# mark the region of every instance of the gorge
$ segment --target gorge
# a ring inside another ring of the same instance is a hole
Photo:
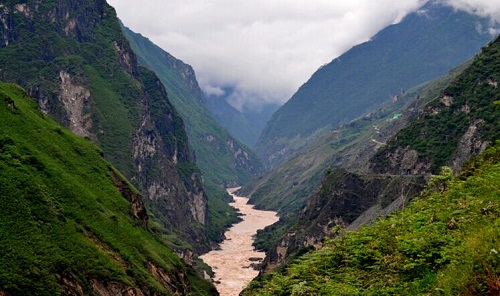
[[[206,81],[198,83],[194,68],[173,56],[142,35],[129,30],[106,0],[0,0],[0,117],[0,296],[37,295],[229,295],[413,295],[437,293],[447,295],[498,295],[500,291],[500,92],[500,38],[492,35],[500,33],[500,23],[486,17],[447,6],[448,0],[422,1],[421,8],[319,69],[273,117],[252,149],[256,134],[250,139],[227,127],[242,125],[238,111],[230,117],[202,89]],[[223,123],[214,113],[227,118]],[[268,64],[270,71],[282,71]]]

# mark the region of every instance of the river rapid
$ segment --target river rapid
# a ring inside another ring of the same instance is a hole
[[[220,248],[203,255],[199,257],[213,269],[215,285],[221,296],[233,296],[238,295],[249,282],[258,275],[258,271],[254,270],[251,265],[260,263],[265,256],[264,252],[255,251],[252,245],[254,236],[259,228],[261,229],[278,221],[278,217],[275,212],[269,211],[263,211],[254,209],[252,205],[247,204],[248,198],[244,197],[240,197],[233,194],[238,188],[232,188],[227,191],[233,196],[234,202],[229,204],[234,208],[238,209],[242,216],[243,221],[233,225],[225,234],[226,239],[220,244]]]

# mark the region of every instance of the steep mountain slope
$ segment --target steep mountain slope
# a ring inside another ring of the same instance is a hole
[[[199,87],[192,67],[175,58],[141,35],[124,28],[126,36],[130,42],[132,48],[138,57],[139,63],[155,71],[165,86],[172,102],[183,118],[190,141],[195,150],[198,164],[206,180],[219,185],[230,185],[243,184],[262,171],[262,167],[253,152],[231,137],[225,129],[213,120],[203,103],[203,93]]]
[[[439,98],[428,104],[412,122],[387,143],[372,159],[372,168],[375,173],[399,173],[412,174],[437,173],[441,166],[447,165],[457,171],[472,155],[476,155],[484,150],[486,146],[500,139],[500,108],[494,108],[499,104],[500,96],[500,90],[498,86],[500,79],[500,38],[497,38],[476,57],[472,65],[445,89]]]
[[[259,160],[253,152],[235,139],[221,126],[213,119],[203,103],[203,93],[199,87],[192,67],[175,58],[141,35],[133,32],[127,28],[123,27],[125,35],[129,41],[132,49],[136,54],[140,64],[154,71],[158,76],[165,87],[172,103],[183,118],[190,143],[196,153],[196,162],[203,175],[209,199],[209,216],[208,225],[210,238],[217,240],[221,237],[227,226],[237,219],[235,211],[227,205],[229,197],[223,187],[234,187],[239,184],[244,184],[263,170]]]
[[[253,147],[256,143],[258,139],[260,131],[255,127],[252,124],[241,112],[229,104],[224,98],[213,96],[205,95],[203,100],[205,105],[211,114],[212,117],[229,131],[233,135],[248,146]]]
[[[210,95],[206,95],[204,98],[204,103],[214,118],[223,126],[235,137],[250,147],[254,147],[258,139],[261,132],[272,115],[280,106],[275,104],[268,104],[256,109],[245,109],[241,111],[235,108],[227,102],[228,99],[235,90],[231,88],[226,88],[224,89],[225,94],[220,96]]]
[[[26,92],[16,85],[0,83],[0,202],[0,288],[0,295],[156,295],[176,294],[217,295],[215,288],[198,276],[194,270],[183,262],[170,250],[166,248],[159,233],[152,232],[148,226],[148,214],[145,209],[141,195],[116,169],[102,158],[103,152],[89,140],[76,136],[39,111],[36,102],[27,96]]]
[[[263,131],[256,146],[257,153],[269,168],[282,162],[319,136],[341,124],[346,123],[372,110],[383,102],[389,101],[392,96],[408,88],[441,76],[457,65],[472,57],[492,36],[485,32],[478,32],[478,28],[488,28],[488,21],[444,6],[438,1],[430,1],[418,12],[406,16],[400,23],[388,27],[377,34],[372,40],[357,46],[318,70],[293,96],[288,102],[275,113]]]
[[[270,247],[266,265],[271,268],[305,247],[321,246],[322,239],[336,233],[331,230],[336,226],[347,224],[352,228],[368,223],[379,215],[384,215],[403,205],[414,196],[436,166],[448,165],[457,170],[472,157],[482,152],[487,146],[499,139],[500,112],[499,103],[500,94],[497,84],[500,72],[500,37],[485,48],[461,74],[454,79],[437,97],[426,105],[418,114],[369,160],[371,169],[361,174],[353,174],[336,169],[327,174],[318,190],[312,195],[299,215],[297,224]],[[373,180],[377,180],[377,186],[373,185]]]
[[[328,241],[322,250],[309,253],[294,262],[284,270],[264,276],[250,284],[250,288],[242,295],[309,295],[313,294],[326,295],[498,295],[500,291],[500,259],[498,255],[498,247],[500,243],[500,187],[500,142],[480,157],[469,163],[457,178],[453,178],[452,170],[445,170],[444,174],[434,177],[428,190],[407,208],[357,232],[348,233],[338,239]]]
[[[352,172],[366,172],[367,168],[366,162],[375,154],[377,149],[391,137],[410,120],[416,116],[419,108],[434,98],[458,75],[471,63],[467,62],[461,65],[446,75],[431,82],[419,85],[395,96],[390,103],[384,104],[374,111],[348,124],[340,126],[303,148],[299,153],[261,177],[244,186],[239,192],[251,197],[250,202],[259,208],[277,210],[282,216],[301,207],[306,198],[310,196],[319,186],[328,169],[334,167],[340,167],[345,168]]]
[[[163,228],[166,234],[176,233],[191,244],[199,252],[210,248],[203,226],[207,223],[207,197],[203,188],[199,171],[194,164],[194,157],[189,145],[182,120],[169,101],[165,90],[158,78],[149,70],[138,66],[136,58],[121,30],[115,11],[103,0],[24,2],[11,0],[3,2],[0,12],[2,42],[0,48],[1,80],[19,83],[38,101],[40,109],[77,134],[90,138],[102,148],[106,158],[129,178],[146,197],[145,201],[153,220],[159,221],[158,228]],[[184,244],[179,244],[179,248],[185,248]]]

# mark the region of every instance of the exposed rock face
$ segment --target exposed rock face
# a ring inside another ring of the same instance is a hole
[[[190,207],[191,213],[194,219],[203,225],[207,223],[207,209],[208,205],[207,203],[207,199],[203,191],[200,190],[200,191],[196,193],[194,192],[190,192],[190,203],[191,201]],[[194,182],[192,183],[196,183],[198,182],[196,174],[192,174],[190,179]]]
[[[2,67],[0,74],[3,80],[15,82],[29,90],[30,95],[38,100],[40,109],[77,134],[88,137],[100,145],[107,160],[119,169],[142,193],[149,211],[169,231],[176,233],[193,245],[198,253],[209,249],[203,226],[207,221],[207,199],[199,172],[194,164],[195,158],[189,144],[182,120],[170,103],[166,91],[157,77],[147,69],[138,67],[137,59],[123,33],[114,11],[104,0],[78,1],[61,0],[55,5],[47,5],[39,1],[23,2],[11,0],[0,4],[0,61]],[[139,195],[129,194],[133,207],[132,213],[145,224],[147,217]],[[26,69],[40,69],[43,75]],[[23,67],[18,64],[22,55]]]
[[[472,125],[471,124],[464,135],[463,135],[458,144],[457,149],[454,154],[451,163],[451,167],[455,173],[459,171],[463,164],[471,158],[472,156],[481,154],[485,150],[489,143],[489,141],[482,140],[480,132],[481,125],[484,124],[484,120],[476,120]]]
[[[462,165],[472,157],[481,153],[496,138],[494,130],[498,128],[498,110],[494,107],[493,102],[498,95],[498,91],[495,84],[488,80],[474,83],[468,94],[456,93],[454,84],[441,96],[422,109],[417,118],[398,134],[389,141],[388,145],[379,151],[371,160],[371,169],[377,173],[390,174],[411,174],[415,175],[435,173],[439,171],[440,166],[450,166],[456,173]],[[464,77],[459,77],[457,84],[470,82],[463,82]],[[486,96],[480,97],[475,93],[490,93]]]
[[[178,175],[176,165],[192,163],[191,152],[186,144],[180,145],[174,141],[165,141],[167,135],[175,128],[174,121],[181,121],[170,105],[166,105],[158,111],[161,116],[153,116],[150,107],[151,92],[141,100],[140,105],[143,111],[142,120],[132,140],[132,146],[135,164],[139,173],[136,178],[145,190],[151,207],[162,210],[154,214],[158,217],[162,217],[171,228],[184,233],[191,233],[189,241],[196,242],[197,251],[208,248],[206,244],[199,243],[206,239],[202,231],[192,229],[193,225],[188,221],[194,221],[201,224],[205,224],[207,219],[207,198],[197,172],[192,172],[184,176]],[[151,77],[161,92],[166,96],[163,86],[156,77]]]
[[[417,175],[427,173],[431,165],[428,163],[419,159],[417,151],[408,147],[403,148],[398,148],[395,152],[390,154],[388,158],[390,167],[386,169],[388,172],[394,174]]]
[[[184,260],[184,262],[191,266],[193,266],[195,262],[194,261],[196,257],[193,251],[188,249],[184,249],[186,250],[178,250],[176,251],[176,255],[180,258]]]
[[[104,296],[113,296],[117,295],[130,296],[142,296],[146,295],[140,290],[135,288],[129,287],[122,283],[114,282],[110,282],[106,283],[95,280],[91,281],[92,292],[97,295]],[[79,294],[82,295],[84,294]]]
[[[78,295],[84,295],[84,289],[79,282],[75,280],[73,276],[70,274],[66,274],[62,275],[57,276],[59,284],[60,282],[65,295],[77,296]]]
[[[73,84],[71,75],[65,71],[60,71],[59,75],[60,87],[60,100],[66,113],[70,123],[69,128],[74,133],[81,136],[90,136],[90,131],[92,127],[91,115],[88,110],[85,110],[86,106],[90,103],[90,99],[91,95],[89,89],[74,83]]]
[[[129,45],[115,41],[114,40],[113,45],[120,59],[119,60],[120,64],[130,75],[134,76],[138,76],[138,66],[137,59],[134,54],[130,50],[128,46]]]
[[[149,218],[141,195],[133,190],[126,180],[121,177],[118,173],[111,169],[110,173],[113,179],[115,185],[118,190],[131,204],[131,208],[133,216],[137,219],[141,221],[144,227],[147,227],[147,223]]]
[[[3,14],[1,17],[0,15],[0,21],[4,29],[2,32],[2,45],[4,46],[8,46],[9,44],[9,37],[7,33],[8,31],[8,26],[7,19],[6,19]]]
[[[233,187],[247,182],[262,171],[262,166],[254,153],[235,139],[218,123],[212,117],[204,103],[204,95],[199,86],[193,68],[169,54],[146,38],[123,26],[123,30],[130,43],[131,47],[137,53],[139,64],[155,71],[167,89],[171,94],[170,99],[183,119],[190,142],[196,154],[196,162],[203,174],[203,180],[212,192],[213,196],[220,196],[225,192],[212,189],[218,187]]]
[[[329,173],[323,181],[321,186],[307,202],[299,216],[296,227],[283,236],[274,249],[270,251],[265,263],[265,270],[271,269],[301,249],[316,248],[322,247],[324,237],[332,237],[339,234],[339,230],[346,227],[366,211],[375,205],[386,208],[396,199],[408,201],[422,189],[424,183],[423,178],[411,176],[389,176],[375,175],[371,176],[354,174],[341,169]],[[378,216],[374,216],[366,221],[371,221]]]
[[[143,288],[132,287],[123,283],[112,281],[107,281],[100,279],[92,279],[89,281],[90,287],[84,287],[72,274],[65,274],[63,275],[57,275],[58,281],[61,285],[64,295],[77,296],[90,295],[88,294],[103,296],[115,296],[119,295],[126,296],[133,296],[160,295]],[[171,295],[189,295],[191,290],[187,275],[183,272],[175,273],[167,273],[163,268],[157,267],[154,263],[150,262],[148,264],[148,270],[161,285],[169,291]],[[7,294],[0,292],[0,296],[9,296]]]
[[[148,269],[153,276],[165,287],[169,289],[170,292],[174,295],[183,295],[190,294],[189,284],[186,273],[169,274],[163,269],[156,266],[151,262],[148,262]],[[182,287],[178,287],[170,276],[176,276],[176,281],[182,283]]]
[[[57,275],[58,281],[61,285],[64,295],[79,296],[90,295],[88,294],[103,296],[115,296],[119,295],[126,296],[148,296],[161,295],[144,288],[132,287],[120,282],[112,281],[108,281],[100,279],[91,279],[88,286],[83,285],[71,274],[66,273],[62,275]],[[176,273],[168,273],[162,268],[157,266],[152,262],[148,262],[147,266],[148,270],[159,283],[170,292],[169,295],[189,295],[191,288],[186,273],[183,271]],[[0,296],[7,296],[9,295],[0,291]]]
[[[226,142],[226,148],[228,153],[232,154],[235,165],[239,167],[246,168],[250,174],[255,175],[261,172],[261,166],[256,166],[255,157],[254,155],[250,155],[248,151],[232,138],[228,138]]]

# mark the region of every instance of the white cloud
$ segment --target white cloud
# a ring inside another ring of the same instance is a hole
[[[225,94],[225,91],[221,88],[220,87],[216,87],[209,85],[202,85],[199,87],[202,87],[205,93],[210,96],[212,95],[217,96],[221,96]]]
[[[409,12],[418,9],[427,0],[358,0],[342,1],[320,0],[311,1],[301,0],[168,0],[137,1],[133,0],[109,0],[110,4],[114,6],[125,25],[144,35],[173,55],[194,67],[201,86],[208,94],[222,94],[222,88],[231,87],[236,90],[232,103],[238,107],[251,105],[253,101],[257,105],[267,102],[275,102],[284,103],[311,75],[319,66],[327,63],[353,46],[367,40],[385,26],[399,21]],[[486,6],[491,1],[483,1]]]
[[[466,11],[470,13],[476,14],[480,16],[490,18],[493,24],[491,25],[500,24],[500,1],[496,0],[444,0],[444,2],[453,7],[460,10]]]

